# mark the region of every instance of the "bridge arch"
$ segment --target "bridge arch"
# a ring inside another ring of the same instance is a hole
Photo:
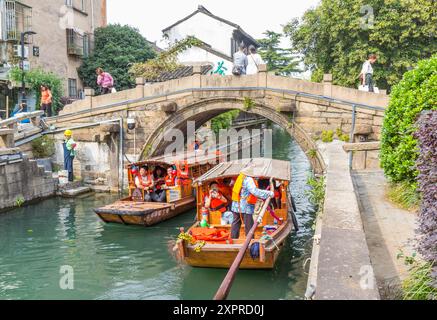
[[[176,112],[171,115],[157,128],[153,132],[146,141],[141,153],[141,159],[162,154],[170,143],[163,140],[164,136],[167,131],[171,129],[178,129],[187,134],[187,121],[194,121],[196,125],[196,130],[209,121],[219,115],[232,110],[239,110],[258,115],[270,120],[288,132],[296,141],[306,154],[313,168],[316,173],[323,173],[326,166],[323,159],[311,137],[297,124],[293,120],[290,114],[277,111],[275,107],[254,101],[254,105],[248,110],[245,106],[243,98],[215,98],[202,100],[182,107]]]

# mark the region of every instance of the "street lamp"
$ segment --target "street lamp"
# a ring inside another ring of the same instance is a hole
[[[21,47],[21,60],[22,80],[22,102],[25,102],[26,100],[26,94],[25,83],[24,70],[25,52],[24,48],[25,36],[28,35],[36,35],[37,33],[33,31],[28,31],[24,32],[21,32],[21,37],[20,41]]]

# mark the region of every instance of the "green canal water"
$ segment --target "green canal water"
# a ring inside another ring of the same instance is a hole
[[[103,224],[93,212],[93,208],[115,201],[117,197],[106,195],[94,195],[80,199],[69,200],[54,198],[0,215],[0,299],[170,299],[211,299],[226,274],[225,270],[191,268],[177,263],[169,252],[180,226],[189,227],[194,220],[194,211],[185,214],[152,228],[131,227]],[[300,232],[291,234],[273,271],[239,271],[229,299],[302,299],[306,288],[307,276],[302,266],[311,253],[315,209],[309,202],[305,194],[307,177],[311,170],[310,165],[301,149],[283,130],[274,127],[274,158],[292,161],[293,181],[292,191],[298,207],[298,218],[301,228]],[[60,270],[62,266],[72,266],[74,273],[74,290],[62,290],[59,285],[61,277]]]

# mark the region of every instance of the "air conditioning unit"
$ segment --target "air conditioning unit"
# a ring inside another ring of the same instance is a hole
[[[14,45],[14,55],[17,57],[23,58],[22,55],[22,50],[21,45]],[[24,59],[29,58],[29,47],[25,46],[24,47]]]

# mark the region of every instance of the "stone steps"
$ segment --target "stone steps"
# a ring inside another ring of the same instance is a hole
[[[81,186],[81,187],[74,188],[62,190],[61,192],[61,196],[68,198],[74,198],[80,196],[84,194],[89,193],[92,191],[90,187],[85,186]]]

